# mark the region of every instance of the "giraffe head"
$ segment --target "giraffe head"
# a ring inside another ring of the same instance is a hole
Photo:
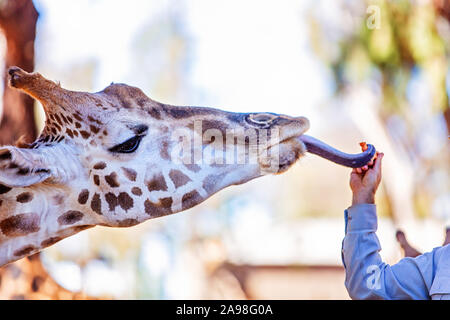
[[[135,225],[148,219],[181,211],[193,207],[221,189],[234,184],[240,184],[265,174],[285,172],[313,143],[302,135],[310,126],[305,117],[291,117],[269,113],[233,113],[210,108],[169,106],[155,101],[147,97],[140,89],[122,84],[112,84],[102,91],[95,93],[77,92],[66,90],[37,73],[29,74],[16,67],[9,69],[10,84],[42,102],[46,116],[45,126],[37,141],[25,147],[4,146],[0,148],[0,241],[0,257],[3,246],[22,246],[13,252],[12,260],[33,253],[87,227],[98,225],[125,227]]]

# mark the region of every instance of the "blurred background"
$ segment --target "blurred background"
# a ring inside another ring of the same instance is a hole
[[[450,111],[449,104],[450,82],[449,52],[450,46],[450,2],[445,0],[395,1],[354,1],[168,0],[154,1],[132,0],[0,0],[0,26],[3,31],[0,41],[2,68],[17,64],[28,71],[35,70],[71,90],[100,91],[112,82],[137,86],[153,99],[169,104],[209,106],[237,112],[267,111],[308,117],[312,125],[308,133],[346,152],[360,152],[359,142],[366,141],[385,153],[382,187],[376,198],[380,218],[378,232],[383,260],[393,265],[404,255],[394,236],[397,229],[404,230],[410,243],[420,251],[428,251],[442,244],[446,226],[450,226]],[[308,154],[284,175],[265,177],[222,191],[193,209],[124,229],[97,227],[68,238],[43,251],[39,259],[43,269],[30,268],[29,274],[41,272],[52,278],[60,290],[81,293],[93,298],[134,299],[349,299],[344,286],[344,271],[341,261],[341,242],[344,236],[344,211],[352,202],[348,185],[350,170]],[[3,105],[1,109],[0,144],[11,144],[21,136],[32,141],[43,127],[44,115],[40,104],[3,85]],[[30,286],[11,281],[10,293]],[[36,298],[56,298],[43,295]]]

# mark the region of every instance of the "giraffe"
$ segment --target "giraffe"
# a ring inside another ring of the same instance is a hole
[[[243,183],[268,174],[278,174],[286,171],[307,151],[346,166],[361,167],[369,162],[376,152],[373,146],[361,154],[353,155],[345,154],[304,133],[310,126],[306,117],[293,117],[271,113],[235,113],[207,107],[180,107],[161,103],[149,98],[138,88],[123,84],[112,84],[99,92],[93,93],[70,91],[36,73],[28,73],[17,67],[11,67],[8,71],[10,86],[19,89],[42,103],[46,117],[44,128],[36,141],[23,147],[7,146],[0,147],[0,266],[33,254],[65,238],[97,225],[113,227],[131,227],[144,221],[189,209],[226,187]]]
[[[41,261],[40,253],[35,254],[0,268],[0,300],[87,300],[100,299],[97,297],[91,297],[82,292],[73,292],[66,289],[61,286],[49,275]],[[105,299],[110,297],[101,297]]]
[[[402,250],[404,255],[404,257],[410,257],[414,258],[422,254],[422,253],[412,246],[408,241],[406,237],[404,232],[402,230],[398,229],[395,234],[396,238],[396,239]],[[442,246],[446,246],[446,245],[450,244],[450,227],[446,227],[445,232],[445,238],[443,243]]]

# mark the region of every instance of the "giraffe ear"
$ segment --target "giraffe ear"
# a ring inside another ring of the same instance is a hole
[[[0,184],[1,184],[11,187],[24,187],[39,183],[47,179],[52,175],[51,171],[43,161],[42,154],[36,150],[6,146],[4,147],[0,147]]]

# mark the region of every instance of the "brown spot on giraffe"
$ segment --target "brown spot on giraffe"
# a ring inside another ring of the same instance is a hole
[[[184,164],[187,169],[193,172],[198,172],[202,169],[201,168],[199,165],[195,164]]]
[[[90,125],[90,130],[95,134],[99,133],[100,129],[101,128],[96,127],[98,126]]]
[[[161,115],[159,110],[153,107],[149,108],[148,111],[149,115],[156,119],[161,119]]]
[[[106,182],[109,183],[107,184],[113,188],[119,187],[120,185],[117,180],[117,176],[118,177],[116,172],[112,172],[111,174],[104,177]]]
[[[196,189],[192,191],[183,195],[182,200],[182,209],[185,210],[190,208],[201,202],[203,199]]]
[[[93,177],[93,181],[95,185],[99,186],[100,184],[100,179],[98,175],[94,175]]]
[[[108,165],[104,162],[102,161],[97,163],[92,167],[97,170],[102,170],[106,168],[107,166]]]
[[[167,198],[162,198],[160,199],[160,203],[163,208],[171,210],[171,208],[173,201],[171,197],[165,197]]]
[[[79,132],[83,139],[87,140],[91,135],[89,132],[83,130],[79,131]]]
[[[219,110],[210,108],[206,108],[188,107],[172,106],[168,105],[162,104],[160,105],[166,106],[164,109],[169,115],[176,119],[183,119],[192,117],[196,116],[209,115],[217,115],[221,116],[225,115]]]
[[[63,204],[64,202],[64,195],[62,194],[58,194],[54,196],[53,197],[53,204],[57,206],[59,206]]]
[[[14,251],[13,255],[14,254],[16,256],[23,256],[29,254],[37,248],[32,245],[28,245],[18,250]]]
[[[125,176],[131,181],[136,181],[137,176],[137,172],[133,169],[124,167],[120,168],[123,170]]]
[[[89,115],[88,118],[89,121],[92,122],[96,123],[100,125],[103,123]]]
[[[78,114],[74,113],[73,112],[73,117],[79,121],[81,121],[82,123],[83,120]]]
[[[167,140],[163,140],[161,144],[160,155],[162,159],[166,160],[170,160],[171,158],[169,152],[169,142]]]
[[[60,114],[61,117],[63,122],[66,124],[69,124],[67,119],[64,114]]]
[[[161,174],[157,174],[151,181],[147,183],[147,187],[150,192],[153,191],[167,191],[167,185],[164,176]]]
[[[62,215],[57,219],[59,224],[62,225],[70,225],[75,223],[79,221],[83,218],[84,214],[82,212],[78,211],[70,210],[72,211],[68,211]]]
[[[58,237],[51,237],[41,242],[41,246],[46,247],[54,244],[58,242],[64,238]]]
[[[135,101],[138,106],[142,108],[144,108],[144,107],[146,104],[148,100],[149,99],[147,99],[140,97],[135,100]]]
[[[109,211],[114,211],[115,209],[118,205],[118,198],[113,193],[109,192],[110,193],[105,194],[105,199],[108,204],[109,208]]]
[[[54,116],[59,125],[63,126],[63,125],[61,118],[57,115],[59,114],[54,114]]]
[[[83,205],[87,203],[89,196],[89,190],[85,189],[83,189],[79,195],[78,198],[78,202]]]
[[[133,194],[137,196],[141,196],[143,194],[141,189],[138,187],[133,187],[131,190],[132,194]]]
[[[100,195],[96,193],[95,193],[91,201],[91,209],[96,213],[100,215],[102,215],[101,206],[101,202]]]
[[[189,110],[188,108],[184,108],[173,107],[165,109],[165,110],[169,115],[176,119],[181,119],[193,116],[193,115]]]
[[[69,136],[69,137],[73,139],[74,137],[74,135],[71,129],[67,128],[66,131],[66,132]]]
[[[172,213],[171,207],[173,201],[171,197],[169,197],[160,199],[158,203],[154,203],[152,202],[148,199],[144,202],[145,212],[152,217],[158,217],[166,215]]]
[[[33,197],[33,194],[30,192],[24,192],[20,194],[16,197],[17,202],[22,203],[26,203],[32,201]]]
[[[192,180],[182,172],[179,170],[172,169],[169,173],[169,176],[176,188],[180,188],[179,187],[184,185],[190,181]]]
[[[78,225],[80,226],[75,226],[70,229],[74,230],[76,232],[85,231],[83,230],[89,229],[95,226],[91,225]]]
[[[134,226],[140,223],[139,222],[139,221],[135,219],[129,218],[127,219],[123,219],[125,220],[118,221],[118,226],[121,227],[129,227]]]
[[[126,193],[125,192],[121,192],[118,197],[118,200],[120,207],[126,211],[130,209],[134,206],[134,202],[132,198]]]
[[[228,126],[225,122],[218,120],[210,120],[206,119],[201,122],[202,128],[202,135],[206,131],[210,129],[215,129],[220,131],[221,132],[223,137],[226,137],[226,131],[228,127]]]
[[[36,232],[40,230],[39,223],[39,216],[35,213],[22,213],[24,214],[19,214],[5,219],[0,222],[0,228],[3,234],[9,237],[16,237],[25,235]]]

